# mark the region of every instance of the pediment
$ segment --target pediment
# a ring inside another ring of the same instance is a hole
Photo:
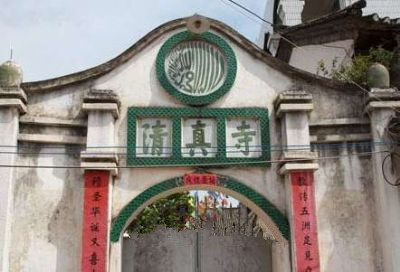
[[[44,91],[60,89],[69,86],[87,82],[101,77],[117,69],[130,61],[142,53],[148,48],[152,47],[156,42],[164,37],[170,37],[178,33],[188,31],[188,24],[193,20],[194,16],[174,20],[166,23],[153,30],[121,54],[107,62],[89,69],[71,74],[51,79],[32,82],[26,82],[22,84],[22,88],[28,93],[35,93]],[[291,66],[284,62],[269,55],[232,28],[221,22],[207,17],[202,17],[209,23],[208,32],[220,37],[228,43],[237,47],[249,54],[253,59],[257,60],[281,74],[288,77],[302,80],[306,82],[313,82],[330,88],[349,89],[354,89],[353,86],[317,76],[307,72],[302,71]]]

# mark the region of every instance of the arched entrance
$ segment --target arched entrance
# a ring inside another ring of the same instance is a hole
[[[141,193],[126,205],[112,222],[110,237],[111,242],[110,271],[114,272],[121,271],[121,259],[122,237],[125,230],[128,226],[140,213],[143,209],[157,200],[179,192],[191,190],[208,190],[217,191],[232,196],[256,213],[262,224],[262,227],[266,228],[274,241],[272,249],[272,263],[273,271],[290,271],[289,243],[290,235],[290,231],[289,222],[285,215],[281,213],[278,209],[263,196],[251,188],[236,180],[227,176],[205,173],[191,173],[183,176],[170,179],[157,184],[147,189]]]

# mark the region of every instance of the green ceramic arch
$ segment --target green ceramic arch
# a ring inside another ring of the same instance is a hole
[[[260,194],[242,183],[230,177],[218,175],[218,183],[217,188],[219,186],[235,192],[243,196],[249,200],[255,205],[268,215],[268,216],[278,229],[284,238],[288,241],[290,240],[290,229],[288,219],[276,207]],[[182,177],[178,177],[176,178],[170,179],[157,184],[147,189],[141,193],[126,205],[121,211],[117,217],[113,220],[111,228],[110,238],[112,242],[118,242],[130,218],[145,202],[160,194],[183,186]]]

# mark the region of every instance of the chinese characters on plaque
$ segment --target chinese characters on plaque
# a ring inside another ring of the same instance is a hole
[[[167,157],[171,156],[172,152],[172,128],[172,120],[166,119],[155,119],[148,118],[144,119],[139,119],[137,128],[138,128],[137,138],[136,153],[138,157]]]
[[[182,157],[215,157],[217,152],[216,122],[216,119],[202,119],[183,119],[182,134]]]
[[[108,187],[109,171],[85,171],[84,209],[82,247],[82,271],[87,272],[102,272],[106,271],[107,234],[108,199]]]
[[[143,118],[137,120],[136,145],[136,157],[150,157],[155,158],[170,157],[173,153],[172,142],[173,144],[173,137],[181,137],[181,151],[182,157],[193,158],[205,158],[216,157],[220,149],[221,144],[218,143],[217,118],[181,118],[181,135],[173,135],[172,130],[172,120],[163,118]],[[222,144],[225,148],[226,157],[231,158],[256,158],[262,156],[261,136],[259,120],[255,118],[228,118],[225,125],[226,129],[225,142]]]
[[[314,188],[313,171],[305,171],[303,172],[295,172],[291,173],[292,198],[294,225],[296,259],[297,271],[304,272],[319,272],[319,255],[317,233],[315,203]]]
[[[257,119],[242,119],[239,118],[235,119],[227,119],[226,136],[227,142],[226,147],[227,157],[260,157],[262,148],[261,147],[261,139],[260,134],[259,123]]]

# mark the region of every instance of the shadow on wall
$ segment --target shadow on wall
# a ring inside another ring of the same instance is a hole
[[[80,267],[82,204],[82,191],[83,183],[80,169],[56,169],[46,168],[40,169],[28,168],[22,168],[15,172],[16,178],[14,193],[14,216],[12,228],[12,236],[10,258],[10,271],[52,271],[56,272],[79,271]],[[79,156],[69,155],[46,155],[40,153],[50,152],[49,148],[39,144],[25,144],[21,143],[18,151],[25,151],[27,154],[20,154],[17,159],[17,164],[28,165],[77,165]],[[61,153],[77,151],[61,148],[56,151]],[[53,147],[51,151],[56,152]]]
[[[349,144],[347,145],[343,144],[340,150],[320,150],[318,155],[319,157],[334,156],[342,156],[342,158],[335,160],[320,161],[320,167],[316,174],[316,180],[323,181],[317,184],[317,189],[316,193],[320,200],[317,204],[318,210],[318,225],[321,259],[323,265],[333,271],[344,271],[343,260],[351,256],[347,262],[345,271],[369,271],[367,272],[379,271],[377,264],[373,233],[375,227],[374,220],[375,215],[373,207],[374,207],[371,166],[370,157],[359,157],[357,153],[369,151],[367,150],[358,150],[358,146]]]
[[[84,179],[82,169],[52,169],[52,175],[62,181],[62,194],[59,201],[54,210],[48,224],[48,238],[50,243],[54,244],[57,249],[56,266],[55,272],[74,271],[79,271],[81,263],[81,242],[82,228],[83,195]],[[68,155],[64,157],[58,156],[54,158],[54,165],[76,165],[79,160],[79,155]],[[77,152],[77,147],[72,151],[65,147],[64,152]]]

